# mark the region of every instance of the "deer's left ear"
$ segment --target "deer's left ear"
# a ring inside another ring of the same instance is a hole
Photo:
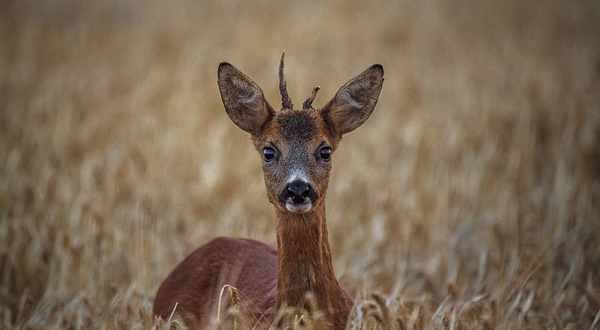
[[[325,120],[331,127],[334,132],[340,136],[352,131],[364,123],[369,117],[373,111],[377,102],[383,85],[384,75],[383,67],[377,64],[370,67],[362,73],[348,82],[340,88],[332,100],[320,110]]]
[[[267,121],[274,115],[274,111],[265,99],[262,91],[259,86],[239,70],[229,63],[224,62],[219,65],[218,74],[218,84],[224,106],[227,113],[230,118],[238,127],[254,136],[260,134],[260,130]]]

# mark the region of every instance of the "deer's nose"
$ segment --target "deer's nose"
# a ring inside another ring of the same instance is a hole
[[[286,185],[282,194],[282,201],[286,201],[290,198],[293,203],[300,204],[305,202],[307,198],[314,199],[315,194],[310,184],[300,180],[296,180]]]

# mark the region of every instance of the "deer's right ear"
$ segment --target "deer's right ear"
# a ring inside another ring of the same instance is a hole
[[[274,115],[274,111],[266,101],[260,87],[244,74],[232,65],[223,61],[219,66],[218,71],[218,84],[224,106],[227,113],[231,120],[239,127],[252,135],[258,135],[264,124]]]

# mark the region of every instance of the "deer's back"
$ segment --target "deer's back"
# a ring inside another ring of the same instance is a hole
[[[239,289],[242,308],[242,312],[255,321],[273,318],[277,285],[277,252],[272,248],[256,240],[224,237],[218,237],[203,245],[186,257],[161,284],[155,300],[153,314],[167,320],[177,304],[176,313],[192,316],[201,325],[206,325],[216,315],[219,296],[222,287],[227,284]],[[232,303],[228,292],[225,292],[222,299],[221,313],[225,312]]]

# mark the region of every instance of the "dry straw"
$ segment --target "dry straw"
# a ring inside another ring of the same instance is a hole
[[[0,312],[0,329],[139,329],[194,328],[193,321],[175,312],[169,320],[154,320],[151,305],[161,280],[190,252],[216,236],[250,237],[276,247],[273,209],[265,195],[260,159],[248,138],[227,119],[215,82],[218,62],[229,61],[258,81],[271,105],[279,99],[278,64],[282,48],[286,50],[288,99],[303,100],[312,86],[320,85],[319,98],[308,103],[317,109],[334,95],[338,86],[375,62],[384,65],[386,78],[380,100],[371,118],[336,150],[327,201],[329,239],[338,281],[356,300],[348,329],[598,329],[600,322],[600,62],[600,14],[597,1],[532,0],[418,2],[401,0],[300,2],[296,1],[208,1],[4,1],[0,6]],[[223,306],[213,327],[253,329],[254,309],[230,283],[219,296]],[[279,310],[271,328],[319,329],[327,326],[308,296],[305,310]]]

